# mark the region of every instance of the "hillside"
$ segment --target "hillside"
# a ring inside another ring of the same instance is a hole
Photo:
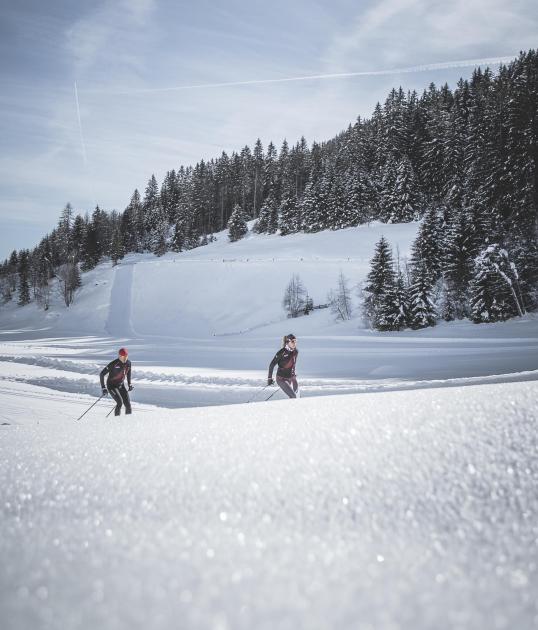
[[[347,276],[351,289],[363,281],[368,271],[375,244],[384,234],[404,259],[408,254],[417,229],[417,223],[391,225],[375,223],[343,230],[285,236],[250,234],[236,243],[229,243],[226,230],[216,235],[217,240],[206,246],[177,254],[169,253],[159,258],[151,254],[126,256],[115,269],[108,261],[82,276],[83,286],[68,311],[59,299],[45,315],[33,304],[21,308],[14,304],[0,310],[0,325],[5,326],[16,320],[19,326],[49,326],[54,330],[80,331],[117,336],[149,335],[204,338],[245,331],[274,322],[285,323],[286,315],[282,308],[282,297],[292,274],[299,274],[315,304],[326,304],[328,291],[335,288],[340,270]],[[331,317],[326,311],[322,326],[331,325]],[[307,324],[302,320],[296,320],[299,328]]]
[[[300,356],[298,366],[302,396],[308,396],[534,379],[538,365],[538,318],[531,316],[493,325],[475,325],[467,321],[440,324],[432,329],[381,334],[363,328],[357,307],[352,320],[337,324],[328,308],[293,320],[287,319],[280,302],[292,273],[299,273],[315,303],[323,303],[342,269],[353,287],[365,278],[375,243],[383,233],[405,259],[417,228],[416,224],[374,224],[343,230],[285,236],[251,235],[236,243],[229,243],[224,232],[211,245],[179,254],[129,256],[113,269],[108,261],[83,276],[84,284],[70,309],[66,309],[59,298],[46,314],[33,304],[21,308],[12,303],[1,310],[0,372],[3,379],[41,385],[57,390],[98,395],[98,373],[123,344],[128,346],[133,363],[134,401],[172,407],[233,403],[265,399],[260,387],[266,383],[266,369],[284,334],[293,331],[299,338]],[[359,301],[354,291],[355,307]]]

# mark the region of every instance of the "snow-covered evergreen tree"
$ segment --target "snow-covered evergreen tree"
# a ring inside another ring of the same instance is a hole
[[[119,228],[116,228],[113,235],[111,246],[111,250],[110,255],[112,262],[113,266],[117,265],[118,261],[124,257],[125,253],[123,245],[123,241],[121,232]]]
[[[398,309],[395,294],[396,280],[392,255],[388,241],[382,236],[377,244],[363,291],[364,296],[363,309],[363,315],[373,328],[386,330],[389,324],[391,307],[392,305],[394,315]]]
[[[158,229],[161,222],[161,208],[158,184],[155,175],[152,175],[146,187],[144,198],[142,205],[144,221],[144,235],[143,244],[144,248],[152,251],[155,246],[155,234]]]
[[[232,214],[228,222],[228,237],[231,242],[234,242],[244,237],[248,232],[248,228],[246,218],[241,207],[237,204],[234,209]]]
[[[260,210],[259,217],[254,226],[254,231],[258,233],[265,233],[274,234],[278,228],[278,207],[274,196],[271,193],[265,200]]]
[[[123,214],[121,222],[122,226],[122,237],[124,250],[127,252],[142,252],[145,230],[143,210],[139,192],[135,190],[126,209]]]
[[[30,303],[29,267],[29,254],[28,250],[21,250],[18,260],[18,276],[19,280],[18,285],[18,305],[23,306]]]
[[[410,310],[410,327],[417,329],[435,325],[436,319],[436,315],[435,306],[432,298],[433,294],[433,289],[430,271],[424,262],[420,261],[413,268],[411,285],[409,290]]]
[[[516,315],[523,315],[524,309],[522,302],[518,274],[515,265],[511,262],[507,251],[497,244],[491,244],[476,257],[470,292],[471,317],[475,323],[501,321]]]
[[[390,157],[383,167],[381,174],[380,193],[380,201],[379,218],[384,222],[389,223],[393,222],[393,218],[399,215],[399,201],[396,194],[396,183],[398,175],[394,159]]]
[[[426,212],[412,247],[411,265],[412,267],[421,262],[427,269],[431,279],[432,284],[436,282],[440,275],[442,266],[442,233],[440,216],[436,208],[432,207]]]
[[[402,330],[409,326],[411,318],[411,311],[409,290],[402,272],[399,268],[396,273],[395,294],[395,299],[390,301],[390,305],[394,304],[394,310],[390,310],[386,315],[391,330]]]
[[[345,192],[344,215],[341,223],[343,227],[360,225],[369,222],[374,215],[376,203],[375,191],[372,183],[367,175],[359,169],[348,172],[345,182]]]
[[[315,229],[319,222],[319,212],[318,191],[318,187],[317,183],[313,181],[309,181],[306,186],[300,205],[301,220],[303,229],[307,232],[315,231]]]
[[[283,236],[300,231],[301,226],[300,207],[297,199],[293,193],[289,193],[284,195],[281,203],[278,224],[281,236]]]
[[[400,158],[396,168],[396,180],[394,186],[394,196],[391,203],[392,211],[389,222],[394,223],[411,221],[419,215],[419,202],[418,187],[413,168],[408,157],[405,155]]]
[[[55,234],[58,245],[58,249],[59,257],[62,262],[66,261],[73,248],[72,237],[72,230],[74,219],[74,214],[73,209],[70,203],[67,203],[61,214]]]

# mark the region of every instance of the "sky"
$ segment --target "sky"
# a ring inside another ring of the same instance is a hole
[[[455,85],[459,77],[470,77],[475,63],[497,69],[499,60],[510,60],[522,50],[537,47],[538,4],[533,0],[385,0],[375,1],[353,0],[229,0],[222,2],[203,0],[113,0],[82,2],[67,0],[0,0],[0,260],[13,250],[33,246],[54,227],[67,201],[80,213],[91,212],[97,203],[106,210],[124,210],[135,187],[143,192],[152,173],[161,181],[166,171],[253,145],[259,136],[265,148],[270,140],[280,147],[284,138],[292,145],[303,135],[309,143],[330,139],[360,116],[369,118],[377,101],[383,102],[392,87],[421,91],[431,83]]]

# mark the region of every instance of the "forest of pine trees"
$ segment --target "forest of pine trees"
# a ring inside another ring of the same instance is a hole
[[[373,326],[382,330],[429,326],[437,319],[469,317],[475,322],[498,321],[538,307],[538,52],[530,50],[496,73],[477,68],[469,80],[460,80],[455,90],[431,84],[422,94],[393,89],[383,104],[378,103],[370,119],[360,119],[333,139],[309,146],[304,138],[291,147],[285,140],[278,151],[272,142],[264,149],[260,140],[239,152],[168,172],[160,186],[153,174],[142,195],[135,189],[124,212],[105,212],[97,206],[91,215],[75,215],[69,203],[62,212],[57,227],[32,250],[15,251],[0,266],[0,292],[4,303],[15,298],[21,306],[33,300],[48,309],[51,281],[56,277],[68,306],[80,281],[80,275],[108,257],[115,265],[127,252],[151,252],[158,256],[193,248],[211,241],[213,233],[229,227],[231,241],[244,236],[247,219],[255,219],[256,232],[285,234],[343,228],[377,220],[389,223],[423,219],[411,259],[403,270],[399,268],[386,241],[378,245],[365,292],[365,311]]]

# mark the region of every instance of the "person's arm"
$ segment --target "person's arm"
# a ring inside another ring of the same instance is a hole
[[[268,375],[268,382],[273,380],[272,379],[273,371],[279,360],[282,352],[282,350],[279,350],[275,355],[271,362],[269,366]]]
[[[127,373],[126,372],[128,386],[130,389],[131,385],[131,363],[129,360],[128,364]]]
[[[101,388],[104,389],[105,389],[104,378],[106,374],[110,371],[111,363],[109,363],[100,373],[100,380]]]

